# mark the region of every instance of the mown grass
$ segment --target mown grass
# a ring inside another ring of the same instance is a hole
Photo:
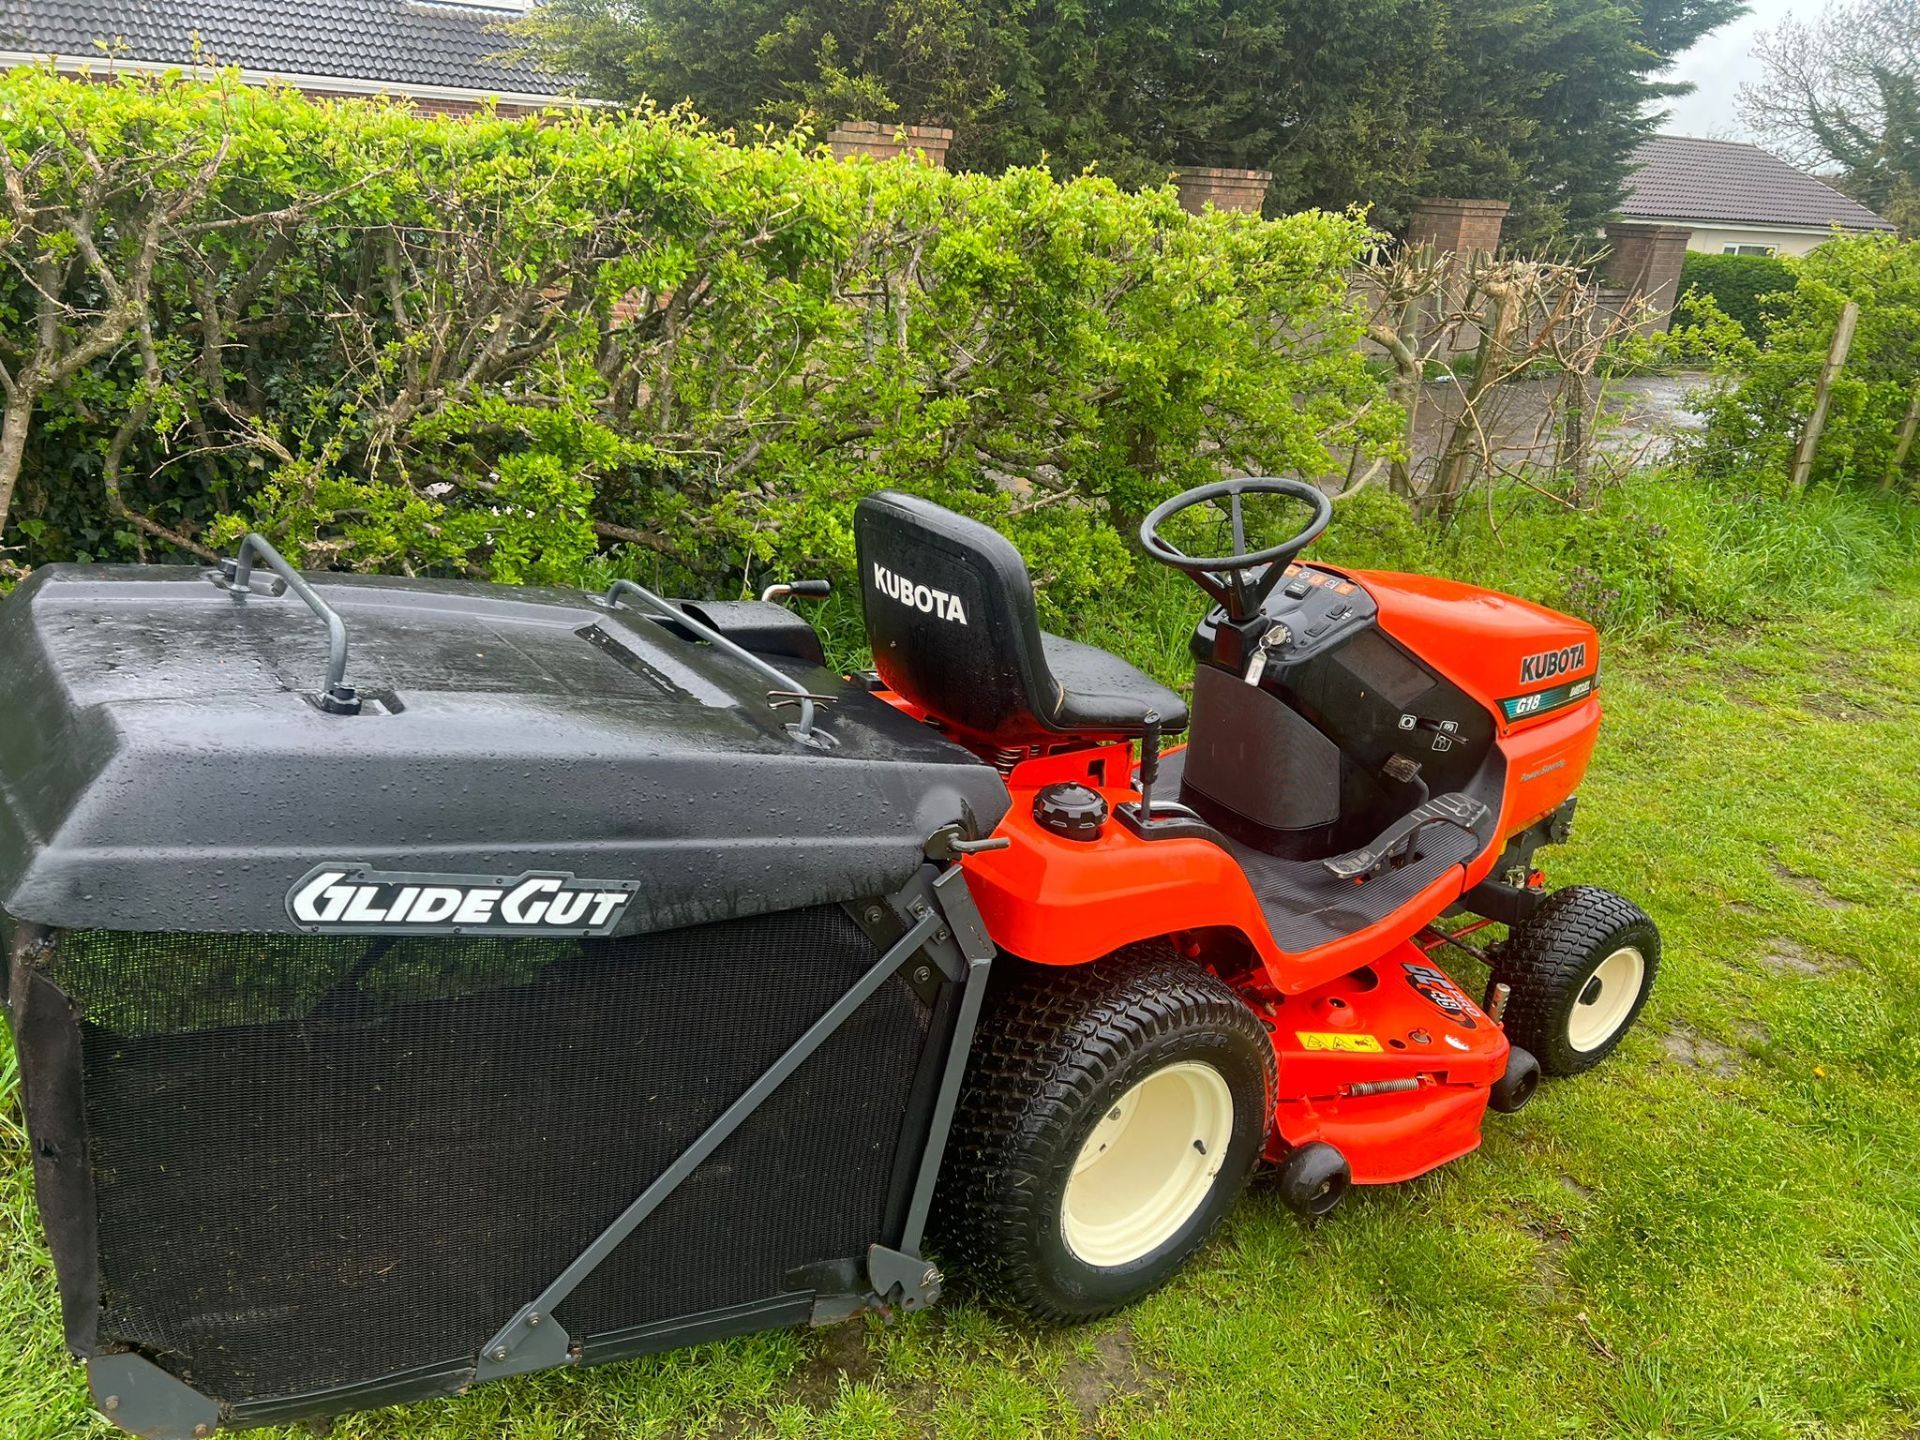
[[[1075,1332],[1037,1330],[965,1300],[900,1325],[774,1334],[591,1371],[483,1387],[468,1397],[341,1420],[342,1440],[622,1440],[675,1436],[1196,1437],[1913,1436],[1920,1412],[1920,828],[1920,572],[1876,551],[1878,583],[1811,546],[1773,563],[1828,576],[1740,630],[1646,626],[1662,642],[1610,649],[1604,732],[1571,846],[1548,855],[1554,880],[1606,884],[1638,899],[1661,923],[1668,947],[1659,992],[1623,1049],[1593,1076],[1548,1085],[1523,1115],[1492,1120],[1482,1151],[1409,1185],[1363,1193],[1327,1221],[1308,1227],[1256,1187],[1200,1263],[1170,1289],[1120,1318]],[[80,1374],[61,1358],[52,1279],[33,1213],[11,1052],[0,1050],[0,1317],[0,1436],[34,1440],[108,1432],[86,1409]],[[1164,636],[1130,636],[1133,653],[1174,667],[1185,634],[1169,619]],[[1510,556],[1521,589],[1550,563]]]

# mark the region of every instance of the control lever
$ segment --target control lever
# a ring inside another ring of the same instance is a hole
[[[772,584],[765,587],[759,595],[760,602],[769,602],[789,597],[800,599],[825,599],[832,594],[831,580],[815,579]]]
[[[1140,813],[1144,825],[1150,825],[1152,821],[1152,791],[1157,775],[1160,754],[1161,720],[1156,710],[1149,709],[1144,718],[1141,740],[1141,755],[1139,771]]]
[[[962,856],[1010,849],[1013,841],[1007,836],[990,836],[982,838],[969,838],[967,825],[956,823],[944,826],[934,832],[925,843],[922,851],[929,859],[937,861],[952,861]]]
[[[1451,792],[1429,799],[1398,820],[1368,845],[1321,861],[1322,866],[1336,879],[1362,881],[1372,878],[1408,852],[1418,834],[1430,825],[1448,824],[1472,834],[1491,812],[1485,804],[1461,792]]]

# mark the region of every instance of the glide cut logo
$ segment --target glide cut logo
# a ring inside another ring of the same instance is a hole
[[[1587,645],[1583,642],[1560,649],[1524,656],[1520,668],[1520,683],[1528,684],[1576,673],[1585,668],[1587,660]]]
[[[968,621],[959,596],[921,584],[890,570],[876,562],[873,566],[874,584],[881,593],[911,608],[963,626],[967,625]]]
[[[288,914],[298,928],[312,932],[459,934],[488,933],[587,937],[610,935],[634,894],[631,883],[579,880],[568,874],[532,872],[508,881],[502,878],[378,872],[356,864],[338,863],[319,866],[294,885],[287,897]]]

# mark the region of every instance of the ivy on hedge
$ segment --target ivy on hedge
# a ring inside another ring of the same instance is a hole
[[[837,163],[795,140],[737,147],[682,116],[647,111],[449,119],[373,102],[318,103],[291,92],[171,79],[78,83],[26,68],[0,79],[0,141],[13,190],[0,281],[0,363],[27,375],[49,322],[68,346],[125,319],[121,337],[29,406],[27,450],[3,537],[15,563],[213,550],[258,527],[305,565],[460,574],[566,584],[612,566],[711,591],[751,588],[767,575],[849,571],[851,501],[884,485],[923,493],[1006,526],[1034,562],[1052,611],[1118,582],[1131,564],[1120,529],[1163,497],[1229,467],[1326,474],[1338,449],[1390,445],[1395,418],[1357,347],[1363,328],[1344,277],[1370,235],[1358,217],[1309,212],[1279,221],[1182,213],[1170,189],[1128,195],[1097,176],[1061,182],[1039,169],[956,176],[908,162]],[[140,297],[114,296],[151,240],[151,282]]]

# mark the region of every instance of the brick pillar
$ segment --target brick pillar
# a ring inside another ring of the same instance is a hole
[[[1609,252],[1602,266],[1606,279],[1632,296],[1642,296],[1650,303],[1652,312],[1642,328],[1653,333],[1667,331],[1677,299],[1679,279],[1691,232],[1689,227],[1635,222],[1613,222],[1604,227]]]
[[[1430,197],[1418,200],[1406,238],[1410,245],[1431,247],[1437,252],[1467,256],[1478,253],[1492,253],[1498,250],[1505,216],[1510,208],[1508,202],[1480,199]]]
[[[1218,211],[1260,214],[1273,174],[1264,170],[1211,167],[1187,167],[1175,173],[1175,181],[1181,206],[1190,213],[1199,214],[1209,205]]]
[[[835,158],[843,160],[859,156],[882,160],[921,153],[928,164],[936,168],[945,168],[947,154],[955,135],[953,128],[921,125],[902,125],[870,121],[847,121],[830,131],[826,139]]]
[[[1420,323],[1421,332],[1429,332],[1440,317],[1455,310],[1466,300],[1469,267],[1475,258],[1496,254],[1509,202],[1485,199],[1429,197],[1418,200],[1406,235],[1408,246],[1429,248],[1438,255],[1450,256],[1442,293],[1431,297]],[[1477,350],[1481,339],[1478,326],[1465,323],[1447,331],[1439,359]]]

